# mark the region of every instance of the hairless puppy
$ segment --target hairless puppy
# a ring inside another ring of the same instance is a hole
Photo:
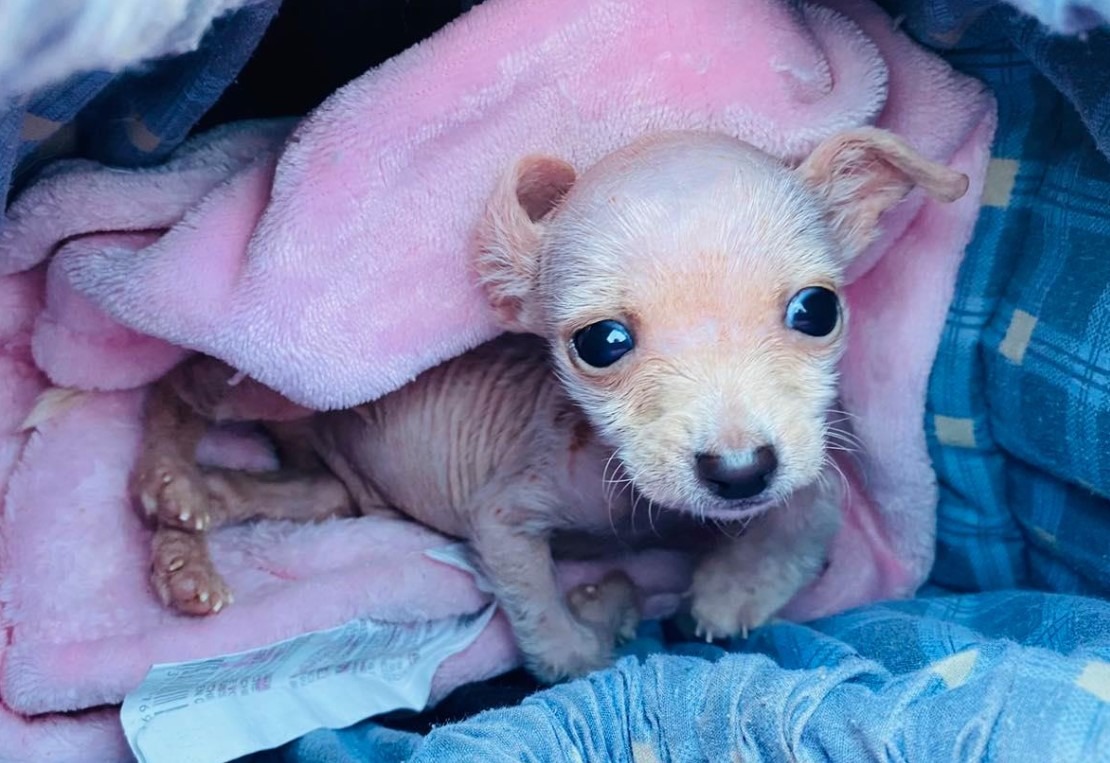
[[[153,542],[153,584],[167,605],[198,615],[218,612],[233,599],[208,556],[206,530],[257,517],[311,520],[394,510],[469,544],[507,614],[531,671],[545,681],[573,677],[608,664],[617,638],[639,617],[632,583],[618,574],[564,596],[556,583],[550,543],[559,532],[626,533],[637,505],[644,506],[666,535],[697,538],[700,558],[690,593],[691,613],[706,636],[732,636],[764,623],[820,572],[838,523],[843,487],[829,454],[848,434],[836,412],[838,362],[843,352],[848,316],[840,294],[846,267],[874,238],[880,216],[917,186],[940,201],[958,200],[967,190],[967,177],[924,158],[889,132],[867,128],[832,136],[795,168],[729,136],[696,132],[659,133],[608,155],[581,175],[557,157],[521,158],[499,184],[480,223],[474,268],[507,335],[432,369],[393,394],[349,410],[303,414],[267,426],[282,456],[282,470],[263,474],[197,467],[195,447],[209,422],[263,418],[268,391],[249,379],[229,386],[234,370],[202,356],[180,366],[153,388],[147,404],[143,447],[131,488],[156,530]]]

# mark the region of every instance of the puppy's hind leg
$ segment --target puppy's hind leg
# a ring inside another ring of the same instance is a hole
[[[151,387],[144,412],[142,446],[131,480],[131,493],[138,501],[146,517],[160,525],[199,532],[234,520],[239,505],[250,501],[243,487],[244,498],[225,506],[213,505],[211,490],[195,461],[197,445],[211,423],[249,420],[269,410],[277,410],[284,414],[299,415],[300,409],[284,400],[276,393],[249,379],[235,384],[235,370],[221,361],[205,356],[197,356],[182,363]],[[323,472],[323,466],[312,449],[310,412],[303,410],[304,417],[267,425],[285,466],[314,473]],[[326,484],[322,498],[334,500],[336,491]],[[285,482],[295,487],[298,479],[291,475]],[[289,510],[277,505],[275,512],[283,515]],[[251,483],[251,477],[244,476],[244,485]],[[280,505],[282,497],[279,493],[274,500]],[[251,516],[265,516],[267,512],[257,512]],[[262,481],[270,485],[274,479],[267,478]],[[320,477],[318,481],[328,483],[327,479]]]
[[[274,472],[249,472],[216,468],[204,468],[201,473],[203,483],[207,491],[209,511],[205,524],[205,529],[256,519],[318,521],[330,518],[355,516],[358,512],[352,497],[339,479],[326,471],[308,472],[285,470]]]
[[[200,495],[196,517],[202,526],[200,531],[159,523],[152,538],[152,584],[164,604],[183,613],[195,615],[216,614],[232,602],[232,593],[214,565],[209,552],[207,530],[251,519],[267,518],[311,521],[354,514],[354,504],[342,483],[328,473],[304,474],[297,472],[255,473],[222,469],[205,469],[200,471],[195,484]]]
[[[167,527],[157,527],[152,538],[152,557],[151,580],[155,590],[164,604],[185,614],[198,615],[215,614],[232,602],[232,596],[224,580],[216,570],[210,557],[206,535]]]
[[[180,398],[168,378],[152,385],[144,406],[142,439],[140,451],[130,477],[129,493],[137,502],[148,521],[193,530],[203,529],[203,522],[198,518],[204,509],[207,496],[195,463],[196,449],[209,424]]]

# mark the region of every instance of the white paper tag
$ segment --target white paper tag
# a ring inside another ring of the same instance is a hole
[[[468,546],[462,543],[455,543],[436,548],[425,550],[424,555],[443,564],[459,569],[472,575],[479,591],[489,594],[493,594],[493,589],[487,578],[477,568],[472,561],[471,553]]]
[[[222,763],[256,751],[273,748],[318,728],[342,728],[377,714],[399,709],[424,709],[436,670],[446,658],[467,648],[486,627],[496,608],[492,604],[475,614],[417,624],[392,624],[362,619],[328,630],[298,636],[267,647],[204,660],[154,666],[140,686],[125,698],[121,711],[121,723],[133,753],[141,763]]]

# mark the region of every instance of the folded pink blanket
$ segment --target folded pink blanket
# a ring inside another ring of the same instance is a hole
[[[785,158],[798,159],[825,136],[863,123],[884,126],[972,177],[971,191],[963,201],[943,207],[915,195],[884,220],[884,234],[857,266],[848,292],[854,323],[843,371],[843,399],[864,445],[828,571],[791,605],[794,617],[816,616],[882,597],[911,595],[932,563],[936,490],[923,434],[925,387],[962,251],[971,234],[994,126],[992,103],[980,86],[912,44],[868,0],[830,0],[828,7],[763,0],[488,0],[439,34],[344,87],[295,129],[285,121],[230,125],[193,140],[159,168],[124,171],[82,161],[57,164],[15,201],[0,240],[0,361],[0,541],[0,605],[8,642],[0,669],[0,698],[15,712],[30,715],[118,703],[154,662],[196,658],[262,644],[360,616],[411,620],[474,611],[486,601],[468,576],[422,555],[447,540],[408,522],[361,518],[308,526],[272,523],[228,529],[214,539],[215,560],[236,591],[236,604],[215,618],[194,621],[163,610],[147,586],[145,532],[123,493],[135,449],[141,389],[192,350],[213,354],[304,405],[332,409],[381,396],[437,363],[494,336],[496,329],[467,268],[473,226],[497,177],[521,154],[545,151],[584,166],[639,135],[665,128],[708,128],[731,133]],[[433,698],[461,683],[507,669],[518,659],[503,621],[497,619],[475,644],[440,668]],[[684,559],[651,557],[620,560],[650,595],[654,613],[669,611],[688,576]],[[263,467],[273,459],[264,446],[234,432],[214,432],[201,455],[217,462]],[[54,415],[19,431],[38,394],[49,386],[87,391],[55,397]],[[600,566],[564,568],[568,584],[599,574]],[[52,721],[42,738],[72,728]]]

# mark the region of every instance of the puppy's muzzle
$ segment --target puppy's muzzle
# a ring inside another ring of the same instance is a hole
[[[755,498],[767,490],[778,467],[777,455],[771,446],[762,446],[752,451],[735,452],[720,454],[711,454],[703,453],[696,456],[696,466],[698,477],[705,486],[718,497],[727,500],[743,500]]]

